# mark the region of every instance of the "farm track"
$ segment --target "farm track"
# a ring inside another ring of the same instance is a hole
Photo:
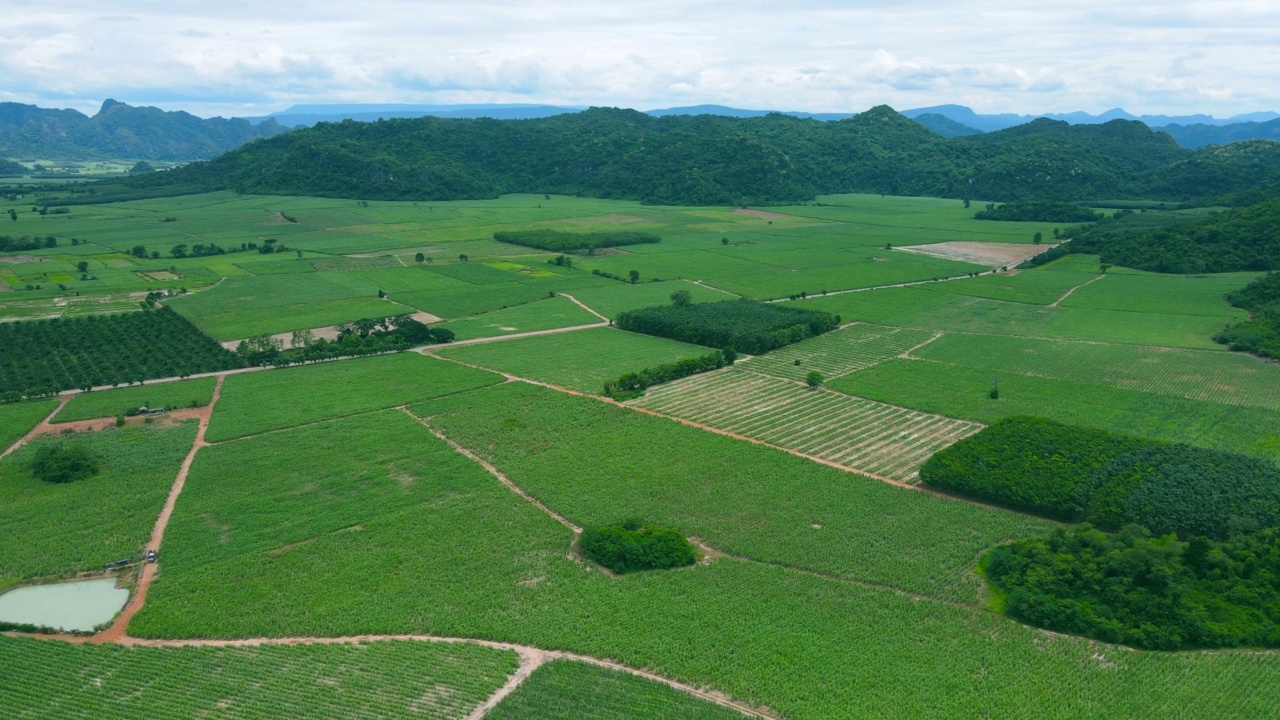
[[[1047,306],[1049,307],[1058,307],[1061,302],[1065,300],[1078,290],[1088,285],[1098,281],[1106,277],[1106,274],[1101,274],[1096,277],[1089,280],[1077,286],[1071,288],[1066,291],[1052,303]]]
[[[47,433],[48,428],[52,427],[51,421],[65,406],[71,399],[71,395],[67,395],[59,397],[59,404],[38,424],[1,453],[0,454],[0,459],[4,458],[18,449],[30,441]]]

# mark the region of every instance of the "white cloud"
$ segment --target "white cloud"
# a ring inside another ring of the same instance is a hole
[[[1280,95],[1280,78],[1272,70],[1280,59],[1280,3],[1243,0],[1150,3],[1146,0],[1082,0],[1069,4],[1029,0],[1013,8],[986,0],[916,0],[882,1],[796,0],[787,4],[757,0],[651,0],[639,3],[367,0],[361,3],[315,0],[193,2],[121,0],[104,16],[97,0],[51,0],[12,7],[0,32],[0,98],[93,111],[104,97],[208,114],[260,114],[302,102],[532,102],[648,108],[679,104],[718,103],[757,108],[848,112],[883,103],[904,108],[956,101],[986,112],[1099,111],[1120,105],[1134,112],[1208,112],[1224,115],[1271,107]]]

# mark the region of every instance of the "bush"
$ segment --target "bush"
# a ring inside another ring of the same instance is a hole
[[[579,548],[586,557],[616,573],[622,574],[644,570],[663,569],[692,565],[697,561],[696,552],[686,538],[676,530],[654,525],[646,525],[636,521],[630,521],[623,524],[584,529],[579,539]]]
[[[638,372],[627,373],[612,381],[607,381],[604,385],[604,394],[619,399],[624,395],[635,397],[650,386],[717,369],[732,364],[737,355],[730,350],[714,352],[703,356],[689,358],[644,369]]]
[[[555,252],[571,252],[586,249],[657,243],[662,239],[650,233],[631,231],[613,231],[590,233],[577,233],[545,229],[536,230],[508,231],[495,232],[493,238],[498,241]]]
[[[102,470],[102,460],[88,449],[81,446],[64,446],[60,443],[41,449],[31,464],[29,470],[33,477],[46,482],[59,484],[78,481],[94,476]]]
[[[982,211],[975,213],[975,219],[985,220],[1078,223],[1092,222],[1101,219],[1103,215],[1071,202],[1051,199],[1026,198],[996,206],[992,204]]]
[[[647,307],[620,313],[614,322],[621,329],[750,354],[759,354],[833,330],[839,326],[840,317],[823,311],[809,310],[745,300],[728,300],[717,302]]]

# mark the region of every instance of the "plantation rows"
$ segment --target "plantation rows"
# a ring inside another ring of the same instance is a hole
[[[1002,336],[949,334],[913,353],[920,358],[1047,378],[1111,386],[1207,401],[1280,410],[1280,365],[1263,362],[1245,355],[1223,352],[1033,339]]]
[[[208,716],[246,718],[380,718],[389,717],[460,718],[490,695],[515,668],[515,654],[473,646],[407,642],[379,642],[359,646],[313,645],[236,648],[129,649],[117,646],[81,645],[16,638],[0,638],[0,676],[6,677],[5,690],[0,693],[0,716],[12,719],[59,718],[163,718],[184,719]]]
[[[0,401],[52,394],[64,390],[104,385],[129,384],[157,378],[187,375],[242,367],[243,362],[170,308],[154,311],[0,324]]]
[[[905,328],[895,328],[859,323],[826,335],[811,339],[744,361],[748,369],[782,378],[803,381],[809,372],[818,371],[828,380],[872,366],[897,356],[929,340],[933,334],[924,330]]]
[[[872,474],[897,480],[912,480],[920,465],[937,451],[982,429],[978,424],[910,410],[829,391],[816,392],[789,381],[737,370],[699,375],[655,388],[632,404],[754,438]]]

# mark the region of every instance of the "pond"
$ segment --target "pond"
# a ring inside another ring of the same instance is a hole
[[[102,579],[22,587],[0,595],[0,622],[28,624],[72,631],[88,631],[100,624],[110,621],[125,605],[130,595],[129,590],[117,588],[115,578]]]

